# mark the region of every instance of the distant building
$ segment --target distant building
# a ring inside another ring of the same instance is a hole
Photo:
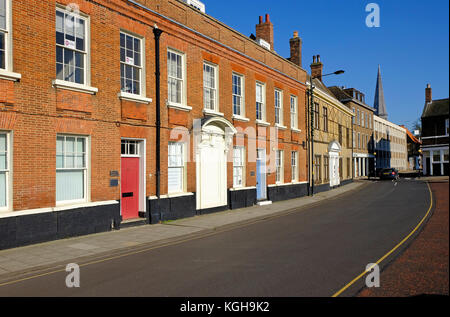
[[[375,109],[365,103],[365,95],[356,89],[333,86],[328,89],[334,94],[336,98],[348,107],[354,114],[352,127],[353,129],[352,141],[353,149],[353,162],[354,178],[369,176],[370,171],[374,170],[374,159],[375,157],[373,153],[373,121]]]
[[[423,174],[436,176],[441,175],[449,175],[449,99],[432,100],[432,87],[428,84],[425,93],[425,106],[421,117],[422,125],[422,144],[421,148],[423,157]]]
[[[397,125],[389,121],[375,115],[374,118],[374,147],[376,159],[375,160],[377,170],[384,168],[394,168],[400,171],[404,171],[408,169],[407,158],[408,160],[407,151],[407,136],[405,128]]]

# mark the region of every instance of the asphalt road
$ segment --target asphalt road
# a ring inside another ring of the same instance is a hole
[[[372,183],[360,189],[291,214],[169,246],[81,267],[81,284],[79,288],[67,288],[64,282],[68,273],[61,272],[34,278],[0,287],[0,296],[176,296],[180,297],[213,296],[233,297],[240,296],[262,297],[283,296],[331,296],[365,270],[367,264],[375,262],[399,243],[421,220],[429,208],[430,198],[427,186],[424,182],[403,180],[396,186],[390,181]],[[352,296],[364,285],[361,279],[341,295]],[[388,260],[396,256],[396,251]]]

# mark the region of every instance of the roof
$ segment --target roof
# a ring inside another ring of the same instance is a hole
[[[414,136],[404,125],[403,125],[400,126],[403,127],[406,131],[407,136],[412,140],[412,142],[419,144],[421,144],[423,143]]]
[[[359,100],[354,98],[346,92],[341,87],[335,86],[330,86],[332,87],[328,87],[328,91],[331,91],[336,98],[343,103],[350,101],[351,101],[360,105],[372,111],[376,110],[372,107]]]
[[[445,115],[449,115],[449,98],[445,99],[433,100],[429,103],[425,104],[425,106],[422,114],[422,118],[428,117],[432,117]]]
[[[349,108],[345,105],[342,103],[341,103],[339,99],[335,97],[334,93],[327,87],[326,87],[322,81],[317,78],[314,78],[313,81],[314,88],[317,89],[321,90],[322,92],[326,94],[333,99],[338,103],[340,103],[344,109],[346,109],[350,112],[351,112]],[[311,83],[311,77],[308,73],[307,76],[307,83]]]

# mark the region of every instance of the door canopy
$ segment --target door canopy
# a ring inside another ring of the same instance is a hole
[[[328,146],[328,151],[331,152],[339,153],[341,150],[341,146],[338,141],[335,140],[335,141],[330,142]]]

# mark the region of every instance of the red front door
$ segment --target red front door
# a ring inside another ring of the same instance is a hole
[[[138,218],[139,214],[139,158],[133,157],[122,157],[121,162],[121,188],[122,198],[121,202],[122,214],[122,219],[124,220],[132,218]]]

